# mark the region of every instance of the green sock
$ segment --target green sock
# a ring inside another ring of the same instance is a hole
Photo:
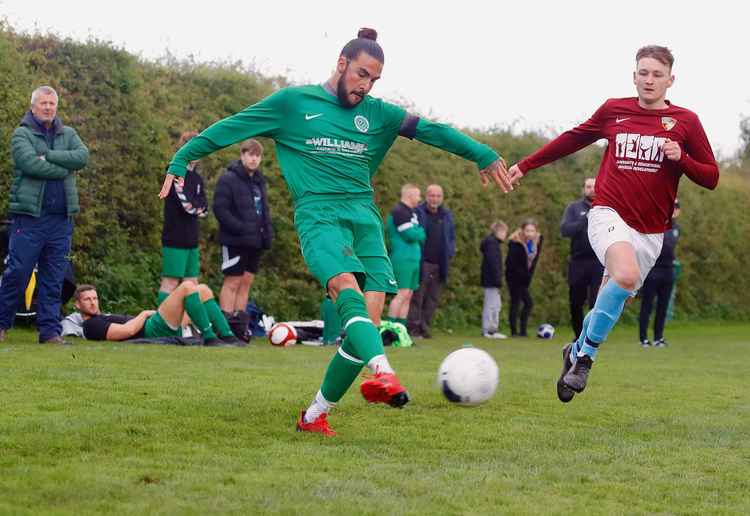
[[[354,356],[349,341],[347,337],[340,348],[334,355],[329,364],[325,374],[321,388],[321,392],[326,401],[333,403],[337,403],[343,396],[358,376],[363,367],[363,362]]]
[[[201,300],[198,292],[194,292],[184,298],[184,307],[190,318],[200,331],[205,339],[212,339],[217,337],[211,326],[211,323]]]
[[[157,307],[161,305],[164,300],[169,296],[169,293],[161,290],[159,290],[157,296]]]
[[[232,336],[234,335],[220,307],[213,297],[203,303],[204,308],[211,323],[221,337],[226,337]]]
[[[370,320],[366,308],[365,297],[353,289],[345,289],[339,293],[336,306],[342,325],[346,329],[347,338],[350,342],[353,355],[367,364],[373,357],[384,354],[382,340],[378,330]]]

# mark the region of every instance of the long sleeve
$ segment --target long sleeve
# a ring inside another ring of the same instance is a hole
[[[83,169],[87,164],[89,156],[89,150],[83,143],[74,129],[67,127],[63,130],[70,132],[69,149],[63,150],[46,150],[45,159],[50,162],[72,171]]]
[[[184,176],[187,164],[206,156],[218,150],[252,137],[261,136],[273,136],[282,125],[285,118],[286,106],[286,91],[282,89],[262,100],[231,116],[217,122],[189,141],[177,151],[169,165],[168,172],[177,176]]]
[[[718,185],[719,177],[719,169],[714,157],[714,155],[702,125],[696,116],[687,135],[686,147],[682,149],[682,153],[681,158],[678,163],[684,174],[695,183],[705,188],[713,190]]]
[[[70,172],[68,169],[40,158],[23,130],[19,128],[14,133],[11,140],[11,151],[13,161],[17,169],[22,171],[25,176],[46,180],[53,179],[63,179],[67,177]]]
[[[231,210],[233,200],[231,186],[224,175],[219,180],[215,188],[213,208],[214,214],[220,225],[224,227],[227,232],[237,235],[241,235],[244,233],[242,220],[234,216]]]
[[[419,141],[456,155],[476,163],[480,169],[484,169],[498,159],[499,155],[490,147],[477,141],[461,132],[447,125],[433,122],[420,118],[417,123],[414,138]]]
[[[574,203],[570,203],[567,207],[564,213],[560,228],[561,228],[561,235],[567,238],[571,238],[577,235],[578,233],[587,229],[587,217],[577,217],[576,214],[577,209]]]
[[[521,160],[517,165],[524,174],[530,170],[535,169],[571,154],[593,143],[602,137],[602,126],[607,104],[605,102],[594,114],[590,119],[576,127],[563,133],[532,154]]]

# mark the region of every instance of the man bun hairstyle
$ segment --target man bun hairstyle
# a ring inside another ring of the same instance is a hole
[[[671,71],[674,61],[674,57],[669,48],[663,46],[653,45],[649,45],[640,48],[637,52],[636,57],[636,63],[641,59],[646,57],[655,59],[663,64],[668,66]]]
[[[345,57],[349,60],[353,60],[357,58],[362,51],[384,64],[384,54],[382,48],[377,42],[377,30],[370,28],[361,28],[358,32],[357,37],[346,44],[341,51],[341,55]]]

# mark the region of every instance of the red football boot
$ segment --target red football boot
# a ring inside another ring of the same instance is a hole
[[[327,421],[327,414],[323,413],[310,423],[306,423],[304,419],[305,411],[302,411],[300,418],[297,423],[296,428],[297,432],[306,432],[321,433],[327,436],[335,436],[336,432],[330,427]]]
[[[394,373],[378,373],[362,382],[360,386],[360,390],[364,398],[371,403],[385,403],[397,408],[401,408],[410,401],[409,395],[405,388],[401,385],[399,380]]]

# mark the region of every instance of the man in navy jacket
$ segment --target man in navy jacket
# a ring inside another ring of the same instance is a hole
[[[420,204],[416,209],[419,222],[426,232],[426,239],[422,245],[422,253],[420,273],[420,285],[413,295],[408,316],[408,327],[410,335],[418,337],[430,338],[430,325],[438,304],[440,292],[447,279],[450,261],[455,254],[455,229],[452,214],[443,204],[444,195],[442,187],[436,184],[432,184],[427,187],[425,195],[426,201]]]

